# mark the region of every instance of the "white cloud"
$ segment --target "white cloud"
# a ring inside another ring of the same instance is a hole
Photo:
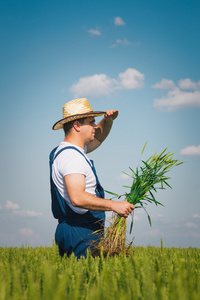
[[[115,89],[116,84],[115,80],[112,79],[105,74],[95,74],[91,76],[87,76],[79,79],[79,81],[71,86],[70,91],[75,97],[84,96],[88,95],[93,96],[97,95],[100,96],[107,95]]]
[[[198,89],[200,86],[199,82],[197,83],[193,82],[189,79],[183,79],[179,81],[178,86],[177,88],[173,82],[173,81],[165,79],[162,79],[160,83],[156,83],[156,84],[152,86],[153,88],[164,89],[168,90],[168,91],[167,95],[159,99],[155,99],[154,102],[154,107],[158,107],[164,110],[171,111],[172,111],[176,109],[184,107],[200,107],[200,92]],[[191,91],[184,91],[187,89],[193,90]]]
[[[143,87],[144,75],[135,69],[129,68],[124,72],[119,74],[119,76],[118,76],[121,83],[122,88],[127,89],[138,89]]]
[[[186,227],[190,229],[194,229],[198,227],[195,223],[191,222],[187,222],[185,225]]]
[[[130,176],[127,175],[123,173],[122,174],[120,177],[121,180],[130,180]]]
[[[91,96],[95,96],[99,97],[101,96],[108,95],[116,90],[123,89],[138,89],[143,87],[144,75],[135,69],[130,68],[123,72],[118,75],[118,79],[112,78],[111,78],[105,74],[101,73],[102,74],[95,74],[91,76],[87,76],[79,79],[79,81],[71,86],[69,90],[75,96],[73,97]]]
[[[195,219],[200,219],[200,214],[196,213],[198,214],[195,214],[191,217]]]
[[[168,111],[172,111],[179,108],[184,107],[200,107],[200,91],[189,92],[185,92],[181,91],[177,88],[173,90],[168,92],[167,96],[159,99],[155,99],[154,103],[154,107],[160,107],[160,108]]]
[[[94,30],[96,29],[91,29],[87,32],[90,33],[92,35],[100,36],[101,34],[101,33],[98,29]]]
[[[28,228],[21,228],[19,231],[21,235],[26,236],[31,236],[35,233],[34,232],[32,229]]]
[[[44,214],[41,212],[31,211],[27,210],[15,210],[14,213],[19,216],[28,217],[40,217]]]
[[[118,16],[119,17],[115,17],[114,22],[115,25],[117,26],[121,26],[125,25],[125,23],[122,19],[122,18]]]
[[[132,178],[124,173],[121,174],[121,175],[117,177],[117,180],[122,181],[128,181],[129,180],[130,182],[131,179]]]
[[[133,42],[131,42],[125,38],[123,39],[117,39],[115,44],[113,44],[109,47],[111,48],[115,48],[120,45],[123,46],[128,46],[132,45],[132,43]],[[133,45],[137,47],[141,45],[140,41],[139,41],[135,43],[134,42]]]
[[[189,146],[181,150],[180,153],[181,155],[196,156],[200,156],[200,145],[196,146]]]
[[[200,82],[196,83],[197,82],[190,81],[192,80],[188,78],[186,79],[181,79],[178,83],[180,89],[184,89],[185,90],[190,89],[194,90],[192,89],[198,89],[200,84]]]
[[[175,87],[175,85],[173,81],[171,80],[166,79],[162,79],[161,82],[154,84],[156,85],[151,86],[156,89],[160,89],[167,90],[174,89]]]
[[[4,209],[3,208],[0,204],[0,210]]]
[[[14,214],[18,215],[19,216],[36,217],[40,217],[44,214],[42,212],[38,212],[31,210],[21,210],[19,209],[19,205],[15,203],[14,203],[11,201],[7,201],[5,206],[7,210],[12,210]]]
[[[125,38],[123,40],[119,39],[116,40],[116,43],[122,45],[123,46],[127,46],[131,45],[131,42],[129,41]]]
[[[11,201],[7,201],[6,204],[6,209],[11,210],[18,210],[19,209],[19,205],[15,203],[14,203]]]

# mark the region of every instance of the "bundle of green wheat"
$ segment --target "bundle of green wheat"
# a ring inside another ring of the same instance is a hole
[[[142,166],[136,168],[135,173],[130,167],[131,175],[124,173],[132,178],[132,186],[123,186],[129,189],[129,193],[126,193],[122,195],[119,195],[111,192],[107,192],[118,198],[124,197],[124,200],[129,202],[136,206],[134,208],[143,208],[147,214],[150,225],[151,227],[151,220],[149,215],[146,210],[145,206],[149,203],[155,203],[155,205],[163,205],[155,199],[154,193],[159,189],[165,189],[166,187],[173,188],[169,185],[168,180],[172,178],[165,175],[173,168],[183,163],[178,160],[173,159],[174,153],[167,152],[167,148],[159,154],[155,154],[146,161],[142,161]],[[126,219],[118,215],[115,215],[109,227],[105,231],[99,243],[94,245],[93,255],[97,255],[103,248],[104,255],[112,255],[126,251],[127,253],[130,246],[126,246]],[[132,220],[130,228],[130,232],[132,231],[133,221],[133,215]],[[147,143],[146,143],[142,151],[141,156],[143,153],[145,148]]]

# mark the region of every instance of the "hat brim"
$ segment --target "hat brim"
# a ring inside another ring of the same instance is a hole
[[[65,118],[60,120],[54,124],[52,128],[53,130],[57,130],[62,129],[64,124],[69,122],[72,121],[82,118],[87,117],[96,117],[104,115],[106,113],[103,111],[91,111],[93,112],[81,113],[83,114],[78,114],[71,116]]]

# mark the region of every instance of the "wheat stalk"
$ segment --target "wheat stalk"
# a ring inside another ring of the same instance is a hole
[[[124,194],[120,195],[107,191],[106,192],[114,196],[113,198],[119,198],[124,197],[124,200],[135,205],[135,208],[143,208],[147,214],[150,226],[151,226],[151,219],[145,207],[149,203],[153,203],[157,206],[160,205],[164,206],[163,204],[157,201],[155,197],[155,193],[160,189],[165,189],[166,187],[173,188],[169,185],[168,180],[172,178],[167,176],[167,173],[173,168],[183,163],[178,160],[173,158],[174,153],[168,152],[166,147],[160,154],[154,153],[147,161],[141,160],[142,165],[137,167],[135,172],[130,167],[131,174],[124,173],[132,178],[132,186],[123,186],[129,189],[129,193],[125,192]],[[118,215],[115,215],[109,227],[105,231],[99,243],[94,245],[93,253],[97,253],[103,248],[104,255],[108,254],[113,255],[122,252],[127,251],[129,247],[126,246],[126,219]],[[147,142],[146,142],[141,153],[141,157],[146,147]],[[130,228],[130,234],[133,226],[133,215],[132,220]]]

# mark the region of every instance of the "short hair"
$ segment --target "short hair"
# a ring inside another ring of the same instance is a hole
[[[86,117],[78,119],[65,123],[63,126],[63,129],[66,136],[68,134],[72,128],[75,121],[77,121],[82,124],[84,124],[84,121],[88,118]]]

